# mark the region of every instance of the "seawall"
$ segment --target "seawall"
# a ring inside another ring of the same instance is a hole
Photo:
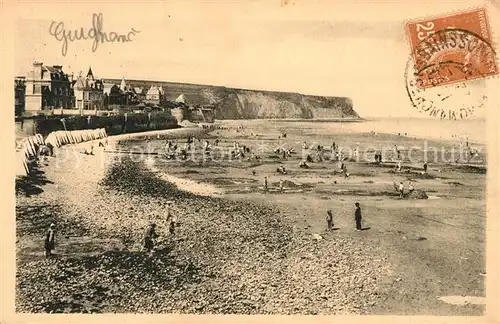
[[[40,134],[45,137],[52,132],[57,131],[68,131],[103,128],[108,135],[115,135],[125,133],[140,132],[144,131],[169,129],[178,127],[177,120],[168,113],[152,112],[150,113],[135,113],[111,116],[48,116],[16,119],[15,125],[16,139],[32,136],[36,134]]]

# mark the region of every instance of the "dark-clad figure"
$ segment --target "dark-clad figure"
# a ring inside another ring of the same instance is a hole
[[[146,229],[144,236],[144,241],[143,250],[150,252],[154,249],[154,241],[157,237],[156,228],[156,224],[154,223],[150,223]]]
[[[169,224],[169,233],[172,235],[176,234],[175,233],[175,228],[176,224],[175,221],[171,221]]]
[[[424,168],[424,173],[428,173],[427,172],[428,165],[426,161],[423,166]]]
[[[175,228],[177,223],[177,219],[175,215],[172,213],[171,208],[172,210],[173,201],[168,201],[166,206],[167,214],[167,220],[169,223],[169,232],[171,235],[175,234]]]
[[[362,215],[361,214],[361,209],[358,202],[355,203],[356,208],[355,212],[356,230],[357,231],[361,231],[362,227],[361,226]]]
[[[52,256],[52,251],[55,247],[55,224],[51,223],[49,228],[45,236],[45,240],[44,244],[45,250],[45,257],[48,258]]]
[[[327,218],[326,216],[327,223],[327,227],[329,231],[331,231],[333,227],[333,217],[332,212],[331,210],[327,210]]]

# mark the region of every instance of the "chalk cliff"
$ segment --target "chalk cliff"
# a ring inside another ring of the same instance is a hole
[[[168,100],[174,100],[183,93],[187,104],[213,104],[217,106],[216,119],[253,119],[276,118],[302,118],[306,119],[319,118],[360,118],[353,108],[352,99],[344,97],[332,97],[305,95],[297,93],[279,92],[239,89],[216,86],[134,80],[127,81],[133,87],[141,87],[147,89],[152,85],[162,86]],[[119,85],[120,79],[104,79],[104,83],[115,83]]]

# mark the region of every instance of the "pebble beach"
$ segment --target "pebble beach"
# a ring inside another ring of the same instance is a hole
[[[245,202],[239,203],[181,190],[150,171],[144,163],[127,160],[102,162],[103,149],[96,150],[95,156],[72,154],[82,145],[64,146],[39,169],[50,182],[43,185],[43,193],[17,196],[18,254],[16,307],[18,312],[72,312],[107,313],[124,312],[274,314],[362,314],[379,301],[378,282],[391,270],[379,259],[374,261],[367,247],[349,240],[336,240],[327,236],[320,240],[307,233],[288,224],[287,216],[270,207]],[[149,221],[156,222],[160,236],[158,249],[152,258],[140,251],[142,234]],[[42,256],[43,231],[52,221],[58,228],[56,258],[47,260]],[[163,206],[167,200],[173,200],[180,224],[175,235],[168,235]],[[57,155],[69,156],[58,166]]]
[[[414,309],[415,305],[407,302],[408,296],[418,291],[429,298],[416,298],[413,302],[429,307],[436,307],[435,313],[444,314],[459,312],[475,314],[481,311],[481,306],[470,305],[459,309],[444,305],[434,306],[438,289],[431,279],[442,275],[433,266],[415,259],[423,270],[420,277],[406,270],[417,268],[403,257],[411,257],[428,242],[413,232],[382,229],[390,219],[375,224],[375,208],[369,216],[377,227],[361,233],[354,233],[351,216],[334,219],[337,229],[326,232],[325,207],[319,203],[309,206],[301,200],[293,203],[304,205],[305,213],[287,206],[281,199],[306,196],[330,203],[320,191],[267,196],[259,193],[244,194],[250,199],[241,199],[241,194],[228,194],[207,177],[201,178],[202,166],[189,179],[175,164],[161,165],[159,157],[112,154],[124,146],[120,142],[147,135],[141,134],[108,137],[108,147],[97,147],[98,141],[66,146],[57,149],[54,156],[40,162],[35,180],[16,184],[17,262],[16,311],[33,313],[126,313],[223,314],[384,314],[394,312],[405,313],[398,305]],[[149,222],[156,222],[159,237],[153,256],[141,251],[143,233]],[[43,254],[43,235],[51,222],[57,225],[55,257],[47,260]],[[159,136],[183,139],[189,134],[204,136],[204,131],[196,127],[147,133],[148,138]],[[165,211],[167,201],[174,201],[173,211],[179,221],[174,235],[169,234]],[[309,175],[307,179],[295,174],[289,183],[324,180],[321,175]],[[409,249],[409,244],[415,244],[414,250],[400,257],[397,249]],[[94,155],[81,154],[82,149],[94,145]],[[225,179],[228,175],[214,167],[217,179]],[[333,195],[336,203],[344,204],[344,196],[338,193]],[[469,290],[477,292],[477,283],[471,284]],[[368,177],[352,171],[361,180]],[[377,185],[364,182],[361,188]],[[449,290],[457,290],[456,286],[448,285]],[[349,199],[348,215],[353,204]]]

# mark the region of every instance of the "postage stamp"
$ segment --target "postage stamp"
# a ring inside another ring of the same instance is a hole
[[[499,71],[495,53],[492,43],[492,34],[485,7],[472,10],[426,20],[413,21],[406,24],[406,29],[410,44],[412,56],[419,79],[417,86],[421,88],[427,88],[441,85],[450,84],[497,75]]]

